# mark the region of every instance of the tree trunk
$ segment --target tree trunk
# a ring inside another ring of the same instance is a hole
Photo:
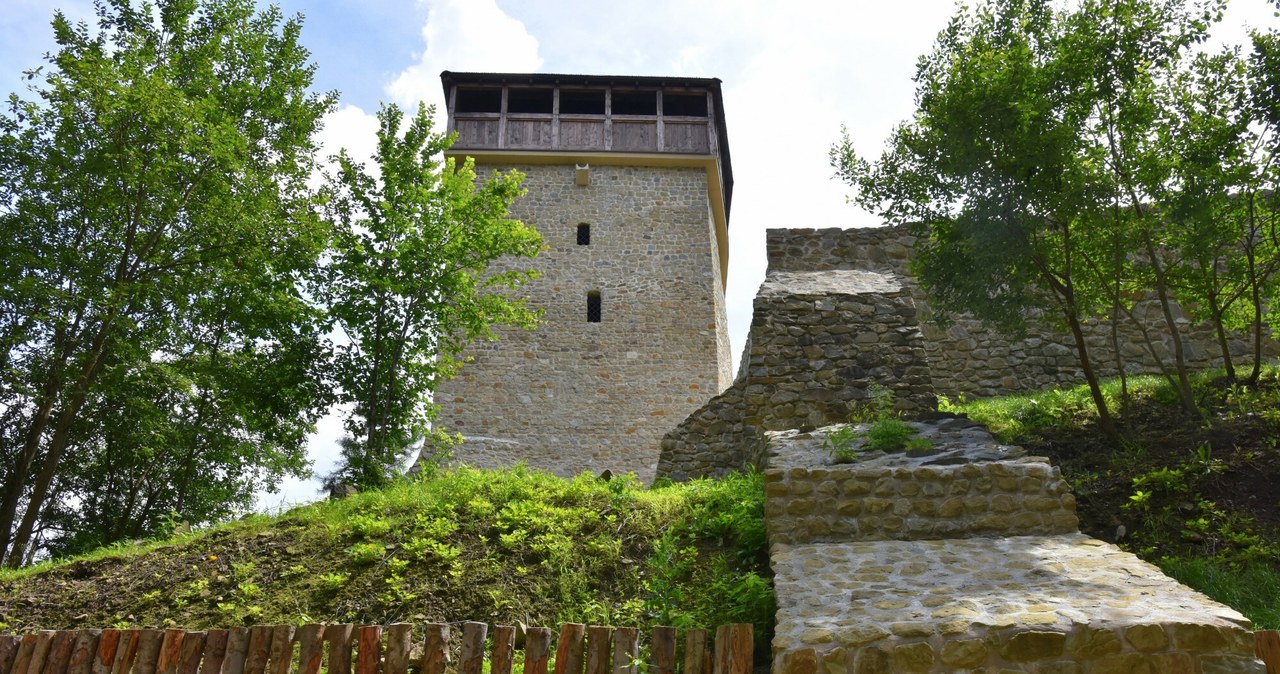
[[[1114,358],[1118,376],[1121,383],[1121,397],[1122,409],[1129,406],[1130,402],[1129,392],[1127,384],[1127,374],[1120,346],[1119,331],[1119,322],[1121,309],[1117,293],[1113,301],[1111,320],[1111,338]]]
[[[72,427],[79,414],[90,386],[100,372],[107,339],[114,321],[114,315],[108,315],[99,329],[93,343],[88,362],[83,366],[69,400],[59,416],[59,420],[35,483],[22,520],[12,543],[6,563],[12,568],[18,568],[23,562],[24,553],[40,511],[43,505],[69,439]]]
[[[1174,361],[1177,383],[1175,387],[1184,410],[1198,419],[1202,416],[1194,397],[1187,370],[1181,332],[1178,328],[1173,314],[1163,267],[1160,262],[1157,251],[1149,233],[1144,233],[1143,238],[1147,254],[1155,275],[1155,288],[1168,329],[1173,343]]]
[[[4,489],[3,500],[0,504],[0,560],[7,560],[19,501],[26,486],[27,478],[39,450],[42,439],[57,398],[62,388],[60,373],[61,368],[56,366],[51,369],[42,392],[40,402],[27,430],[23,447],[13,468],[10,479]]]
[[[1080,321],[1073,311],[1063,311],[1076,344],[1082,371],[1089,386],[1092,398],[1099,415],[1099,427],[1108,437],[1115,437],[1117,433],[1115,425],[1111,416],[1100,386],[1100,382],[1092,366]]]

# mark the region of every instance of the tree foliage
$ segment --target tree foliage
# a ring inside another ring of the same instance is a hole
[[[431,130],[430,111],[421,107],[408,123],[395,105],[382,109],[373,171],[342,154],[326,188],[313,191],[306,182],[318,173],[313,137],[337,96],[310,92],[314,68],[299,41],[300,19],[285,20],[274,6],[258,12],[252,0],[102,0],[94,27],[54,14],[56,49],[46,67],[29,73],[31,99],[12,95],[0,120],[0,319],[0,561],[15,567],[40,554],[66,554],[121,540],[155,535],[180,522],[196,525],[228,518],[286,475],[309,476],[304,444],[319,415],[338,402],[350,409],[341,468],[330,479],[366,487],[384,485],[411,444],[428,436],[433,389],[457,369],[460,350],[472,339],[491,337],[490,324],[533,325],[537,315],[508,293],[533,275],[529,269],[488,270],[498,256],[534,256],[542,243],[536,231],[506,216],[523,178],[514,172],[478,182],[474,166],[440,159],[451,140]]]
[[[315,214],[304,182],[313,168],[313,134],[334,98],[309,92],[313,71],[299,42],[299,20],[284,20],[274,7],[258,13],[252,0],[171,0],[154,5],[108,0],[97,4],[97,25],[73,24],[58,12],[52,22],[58,49],[49,58],[48,69],[31,73],[33,99],[12,95],[0,122],[0,308],[0,401],[5,431],[0,434],[0,554],[10,566],[23,563],[43,535],[66,547],[151,533],[167,514],[193,522],[217,520],[286,473],[305,474],[303,440],[326,403],[317,311],[302,294],[300,283],[325,247],[327,227]]]
[[[533,327],[537,317],[521,299],[508,293],[535,275],[533,271],[508,264],[491,270],[489,264],[502,257],[534,257],[543,243],[536,230],[508,217],[508,207],[522,194],[520,173],[497,174],[478,184],[473,162],[440,158],[453,140],[432,130],[432,110],[421,105],[402,132],[405,115],[393,104],[380,109],[374,172],[342,153],[338,158],[338,172],[329,183],[333,196],[329,210],[335,226],[333,252],[316,292],[345,339],[336,349],[334,373],[339,399],[353,410],[346,420],[342,464],[328,482],[345,482],[363,489],[384,485],[411,446],[428,435],[434,408],[426,396],[458,369],[461,350],[474,338],[492,338],[491,324]]]
[[[1230,328],[1255,331],[1254,364],[1261,360],[1262,317],[1275,285],[1275,127],[1266,117],[1269,78],[1275,78],[1274,36],[1257,35],[1251,65],[1234,49],[1212,54],[1200,47],[1224,7],[1220,0],[1080,0],[1068,6],[1048,0],[992,0],[958,13],[917,66],[917,114],[896,129],[885,152],[874,163],[858,155],[847,137],[831,151],[837,174],[857,190],[857,203],[894,223],[908,223],[918,238],[915,268],[943,320],[962,311],[1017,335],[1030,316],[1044,313],[1069,331],[1104,428],[1111,425],[1083,329],[1091,319],[1129,324],[1140,333],[1150,356],[1160,364],[1189,414],[1198,413],[1187,375],[1180,308],[1215,324],[1223,357],[1232,365],[1226,337]],[[1135,302],[1153,296],[1162,318],[1155,328],[1135,314]],[[1119,348],[1115,365],[1123,374]]]

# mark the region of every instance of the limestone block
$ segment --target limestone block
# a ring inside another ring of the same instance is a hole
[[[999,651],[1005,659],[1015,662],[1031,662],[1056,658],[1062,655],[1066,641],[1066,636],[1063,632],[1051,631],[1039,631],[1029,630],[1014,634],[1003,641],[999,646]]]
[[[893,659],[900,672],[913,673],[925,673],[932,670],[935,659],[933,647],[926,641],[896,646],[894,650]]]

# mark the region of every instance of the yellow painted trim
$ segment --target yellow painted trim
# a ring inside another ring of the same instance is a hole
[[[708,194],[715,226],[715,231],[719,255],[722,290],[726,288],[729,256],[727,221],[718,159],[717,155],[660,153],[584,152],[493,150],[451,150],[444,153],[448,158],[473,157],[477,165],[509,164],[569,165],[586,164],[618,166],[665,167],[700,167],[706,169]]]

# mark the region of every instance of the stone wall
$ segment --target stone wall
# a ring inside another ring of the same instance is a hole
[[[500,329],[499,341],[476,344],[467,353],[472,359],[454,380],[443,382],[436,396],[442,425],[469,438],[452,452],[457,460],[481,467],[507,466],[524,459],[530,466],[565,475],[588,471],[636,472],[643,480],[652,481],[662,435],[730,383],[732,375],[718,259],[704,169],[591,166],[589,186],[576,186],[574,165],[531,165],[514,167],[525,173],[527,194],[513,205],[512,215],[539,229],[547,247],[531,264],[543,275],[523,288],[531,306],[544,312],[542,325],[534,331]],[[601,321],[588,322],[587,296],[592,291],[600,292]],[[578,225],[590,225],[590,244],[578,243]]]
[[[918,310],[934,385],[942,395],[993,396],[1014,392],[1038,390],[1060,384],[1075,384],[1083,381],[1071,336],[1040,321],[1032,321],[1027,338],[1014,339],[994,331],[974,319],[961,316],[945,331],[933,324],[927,298],[912,279],[907,268],[915,238],[899,227],[838,229],[768,229],[766,245],[770,270],[860,270],[897,273],[912,291]],[[1222,366],[1222,356],[1210,326],[1192,323],[1179,311],[1177,317],[1189,363],[1194,369]],[[1127,373],[1159,373],[1158,366],[1146,347],[1142,333],[1129,322],[1122,322],[1119,341]],[[1086,337],[1092,359],[1101,376],[1118,375],[1109,323],[1093,322],[1088,326]],[[1163,328],[1163,318],[1156,300],[1139,301],[1134,311],[1147,325],[1157,353],[1171,363],[1172,338]],[[1233,356],[1244,356],[1252,352],[1247,338],[1236,334],[1229,342]],[[1269,340],[1266,346],[1269,357],[1280,356],[1280,344]]]
[[[853,270],[825,271],[820,273],[770,270],[757,296],[742,374],[729,390],[708,402],[663,438],[658,474],[678,480],[719,475],[761,463],[764,431],[822,426],[847,419],[854,406],[867,399],[867,390],[873,383],[888,387],[901,411],[911,413],[932,411],[935,402],[912,297],[894,276]]]
[[[767,433],[766,520],[778,607],[773,650],[773,674],[889,674],[963,672],[1030,672],[1083,674],[1262,673],[1246,618],[1175,582],[1151,565],[1113,546],[1079,534],[1070,488],[1044,459],[1023,456],[1021,448],[996,444],[986,430],[964,419],[941,419],[913,426],[930,444],[903,452],[857,451],[854,463],[834,464],[820,439],[838,428]]]
[[[837,426],[815,433],[792,431],[767,433],[768,469],[765,473],[766,521],[771,542],[788,544],[857,540],[913,540],[992,535],[1029,535],[1075,533],[1078,529],[1074,494],[1057,469],[1040,457],[1023,457],[1020,448],[991,446],[990,435],[966,420],[950,419],[937,424],[914,424],[919,436],[932,442],[930,448],[902,456],[876,456],[860,451],[864,463],[834,464],[822,446],[823,437]],[[780,447],[791,455],[778,455]]]

